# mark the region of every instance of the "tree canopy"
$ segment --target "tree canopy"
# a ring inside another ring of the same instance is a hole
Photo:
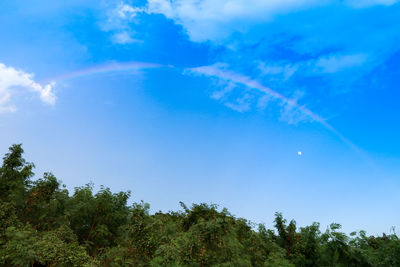
[[[22,145],[12,145],[5,155],[0,170],[0,265],[5,266],[192,266],[243,266],[305,267],[318,266],[400,266],[400,241],[395,233],[378,236],[368,236],[365,231],[355,232],[348,236],[340,231],[341,225],[334,223],[326,230],[322,232],[318,223],[303,227],[297,227],[294,219],[288,222],[280,212],[275,214],[274,229],[267,229],[263,224],[257,225],[242,218],[237,218],[225,209],[220,209],[215,205],[203,204],[194,204],[188,208],[183,202],[181,211],[159,212],[150,215],[149,204],[142,202],[128,205],[130,192],[112,193],[109,188],[103,187],[95,193],[92,184],[77,187],[71,195],[56,177],[50,173],[46,173],[40,178],[34,180],[34,164],[24,160]]]

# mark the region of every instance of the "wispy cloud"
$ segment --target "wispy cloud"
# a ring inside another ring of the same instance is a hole
[[[131,15],[119,15],[119,20],[128,21],[123,27],[134,28],[143,14],[143,22],[151,21],[152,14],[157,15],[157,23],[163,23],[160,14],[180,27],[176,27],[177,32],[183,30],[191,41],[200,42],[212,49],[218,47],[217,55],[208,62],[228,62],[229,69],[217,64],[190,69],[189,72],[226,82],[218,85],[219,90],[212,93],[211,97],[231,108],[243,112],[253,107],[263,109],[273,103],[279,103],[279,118],[290,123],[307,120],[316,121],[345,140],[326,120],[308,108],[318,106],[318,110],[323,110],[324,100],[338,92],[347,92],[357,82],[372,70],[385,62],[397,51],[400,38],[400,24],[394,22],[400,15],[399,0],[273,0],[148,0],[138,7],[131,5],[133,11],[126,13]],[[337,113],[340,107],[331,105],[326,109],[335,108],[327,112]],[[304,92],[307,99],[296,96],[297,91]],[[129,5],[124,3],[119,9],[131,10],[123,5]],[[255,91],[257,95],[249,98]],[[279,92],[270,88],[279,88]],[[266,82],[270,87],[262,84]]]
[[[310,76],[318,76],[324,79],[335,79],[334,83],[329,84],[325,82],[324,87],[334,89],[339,83],[347,92],[355,81],[390,58],[398,49],[397,44],[400,40],[400,25],[393,22],[400,16],[399,0],[276,0],[269,1],[256,0],[147,0],[140,7],[123,2],[114,7],[110,24],[117,22],[119,30],[113,38],[121,43],[128,43],[133,37],[131,32],[142,18],[139,14],[146,14],[147,19],[149,14],[160,14],[180,25],[187,34],[190,40],[197,42],[212,41],[207,44],[226,48],[218,56],[218,61],[228,62],[237,72],[249,74],[252,78],[257,70],[283,84],[293,77],[299,77],[301,81]],[[357,75],[350,76],[346,72],[357,69]],[[264,65],[257,64],[262,61]]]
[[[258,62],[257,66],[261,76],[274,77],[282,82],[286,82],[298,73],[303,76],[311,76],[327,74],[334,74],[350,70],[354,70],[355,67],[361,69],[364,65],[368,64],[368,56],[364,54],[329,54],[331,55],[326,55],[313,59],[302,61],[297,61],[293,63],[285,62],[274,62],[270,63],[266,62]]]
[[[112,32],[111,41],[117,44],[121,44],[140,43],[141,41],[134,37],[136,32],[132,29],[131,24],[135,24],[137,22],[136,18],[138,14],[146,12],[147,11],[143,8],[132,6],[121,1],[117,6],[110,8],[107,13],[107,20],[101,24],[101,29],[107,32]]]
[[[174,20],[176,24],[182,25],[187,32],[191,40],[195,41],[218,40],[225,38],[234,31],[242,32],[248,29],[248,26],[253,25],[257,23],[270,21],[274,15],[285,12],[302,9],[323,4],[330,1],[328,0],[249,0],[245,1],[241,0],[223,0],[219,1],[211,0],[205,0],[201,1],[195,0],[148,0],[144,10],[149,14],[161,14],[170,19]]]
[[[289,98],[272,89],[249,77],[244,75],[226,70],[226,65],[222,64],[214,64],[214,65],[191,68],[186,70],[190,73],[204,75],[210,77],[214,77],[226,81],[232,88],[232,84],[244,85],[246,87],[255,90],[263,96],[265,95],[279,102],[280,105],[284,107],[285,113],[289,112],[291,110],[293,114],[299,112],[304,119],[325,123],[325,120],[321,117],[302,105],[299,105],[297,101],[297,97],[293,98]],[[292,117],[291,122],[295,121]]]
[[[131,34],[127,31],[121,31],[123,32],[118,32],[113,35],[112,38],[113,43],[120,44],[127,44],[136,43],[140,43],[144,42],[142,40],[134,39]]]
[[[144,11],[144,9],[142,8],[136,7],[120,2],[120,3],[114,11],[113,13],[119,17],[124,19],[126,18],[131,19],[137,15],[137,13],[140,13]]]
[[[171,19],[177,24],[182,25],[192,41],[204,41],[208,40],[217,41],[225,38],[234,32],[245,32],[255,25],[258,24],[272,21],[275,16],[312,8],[330,5],[342,5],[357,8],[363,8],[378,5],[382,5],[389,6],[397,3],[399,0],[292,0],[228,0],[147,0],[147,5],[139,7],[134,6],[121,2],[114,11],[114,19],[118,16],[118,20],[126,18],[130,20],[139,13],[158,14],[163,14],[166,18]]]
[[[17,109],[12,102],[12,95],[16,89],[21,88],[33,92],[38,93],[42,101],[47,104],[54,105],[56,100],[56,97],[53,91],[54,83],[51,83],[46,85],[42,85],[38,83],[33,80],[34,75],[29,73],[24,72],[8,66],[0,62],[0,113],[13,112]]]
[[[367,55],[361,54],[353,54],[351,55],[334,55],[326,57],[322,57],[317,60],[314,65],[316,72],[329,73],[334,73],[351,68],[355,67],[359,67],[363,65],[363,64],[367,62]]]
[[[298,103],[299,96],[295,95],[293,98],[289,98],[274,90],[247,76],[227,70],[225,64],[215,64],[215,65],[196,67],[187,69],[185,73],[191,73],[197,75],[201,75],[209,77],[213,77],[225,81],[230,84],[236,84],[241,85],[261,93],[259,100],[258,106],[265,107],[266,103],[271,102],[271,100],[276,100],[281,107],[280,118],[289,123],[296,123],[303,120],[314,121],[318,123],[334,134],[351,148],[359,153],[364,154],[361,150],[332,126],[322,117],[309,109],[305,106]],[[247,93],[244,98],[241,98],[237,105],[233,105],[228,102],[228,107],[235,109],[242,112],[248,109],[249,105],[246,101],[248,97]]]

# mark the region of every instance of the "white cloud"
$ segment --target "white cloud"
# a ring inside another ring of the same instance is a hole
[[[0,63],[0,113],[12,112],[16,111],[16,107],[11,103],[11,98],[13,94],[13,89],[20,88],[27,89],[30,91],[38,93],[42,101],[47,104],[54,105],[56,100],[56,98],[53,91],[54,83],[49,84],[44,86],[38,83],[33,80],[33,74],[26,73],[22,71],[16,69],[12,67],[8,67],[2,63]]]
[[[163,14],[168,18],[183,26],[193,41],[220,40],[226,37],[231,33],[235,31],[244,31],[254,23],[270,21],[274,15],[281,13],[323,4],[330,0],[271,0],[267,1],[263,0],[205,0],[201,1],[195,0],[148,0],[147,11],[149,13]]]
[[[137,7],[121,2],[113,11],[112,21],[124,19],[132,20],[138,13],[161,14],[167,18],[174,20],[175,23],[183,26],[192,41],[220,41],[226,38],[234,32],[245,32],[256,24],[268,22],[272,20],[276,15],[299,11],[319,6],[325,6],[331,4],[343,4],[356,8],[362,8],[377,5],[384,5],[388,6],[398,3],[400,0],[292,0],[147,0],[147,5],[144,7]]]
[[[112,37],[112,40],[114,43],[121,44],[140,43],[144,42],[143,41],[132,38],[131,34],[126,31],[122,31],[122,32],[115,33]]]
[[[367,56],[364,54],[353,54],[349,55],[337,55],[326,57],[319,58],[315,65],[316,68],[323,73],[335,73],[349,68],[362,66],[367,60]]]
[[[135,7],[129,5],[122,2],[118,5],[118,6],[114,11],[119,17],[124,18],[132,18],[134,17],[139,13],[143,12],[143,8]]]
[[[135,33],[130,24],[137,22],[136,18],[138,14],[146,12],[145,8],[135,7],[120,1],[120,3],[107,11],[107,21],[101,23],[101,30],[108,32],[113,32],[111,39],[113,43],[122,44],[126,44],[138,42],[143,42],[134,38],[133,37]]]

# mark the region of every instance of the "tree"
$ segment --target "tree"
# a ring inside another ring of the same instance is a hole
[[[93,185],[89,184],[84,187],[76,188],[74,194],[70,199],[68,204],[67,217],[72,229],[78,237],[79,242],[85,244],[90,254],[95,256],[105,248],[111,246],[115,246],[120,227],[126,224],[128,219],[129,209],[126,205],[130,194],[129,192],[122,192],[114,194],[107,188],[102,187],[99,192],[93,195]]]
[[[0,173],[0,266],[177,266],[213,266],[226,267],[231,266],[248,267],[252,266],[297,267],[331,266],[340,267],[363,267],[374,266],[381,267],[400,266],[400,240],[393,230],[391,235],[367,236],[365,231],[355,232],[348,236],[340,231],[341,224],[331,224],[325,232],[321,233],[319,223],[297,228],[295,220],[288,222],[281,213],[276,213],[274,222],[275,230],[267,229],[263,224],[257,225],[242,218],[237,218],[224,209],[219,209],[217,205],[193,204],[190,208],[181,202],[182,210],[176,211],[151,213],[149,204],[142,202],[127,206],[130,192],[112,193],[109,188],[103,187],[95,193],[92,184],[76,188],[71,196],[59,180],[51,173],[45,173],[40,179],[33,179],[34,164],[24,161],[22,145],[12,145],[4,157]]]
[[[27,163],[22,157],[23,152],[22,145],[18,144],[19,145],[14,145],[9,148],[9,152],[3,157],[3,164],[0,170],[0,198],[2,201],[12,203],[16,208],[19,214],[23,213],[23,211],[25,204],[27,190],[30,186],[31,182],[30,178],[34,175],[33,171],[34,165],[33,163]]]

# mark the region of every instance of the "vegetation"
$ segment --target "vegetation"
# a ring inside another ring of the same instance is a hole
[[[150,214],[148,203],[138,203],[128,206],[129,192],[112,193],[108,188],[103,188],[94,194],[92,184],[76,188],[71,197],[68,192],[52,174],[46,172],[42,179],[32,180],[34,165],[24,160],[21,145],[13,145],[5,156],[0,171],[0,265],[5,266],[197,266],[272,266],[276,267],[315,266],[400,266],[400,240],[395,234],[378,236],[367,236],[365,232],[353,233],[349,236],[341,233],[339,224],[333,224],[325,232],[321,232],[318,222],[306,227],[297,228],[294,220],[287,222],[279,212],[275,217],[275,230],[268,230],[262,225],[255,225],[244,219],[234,217],[225,209],[221,210],[215,205],[200,204],[188,207],[181,203],[182,211]]]

